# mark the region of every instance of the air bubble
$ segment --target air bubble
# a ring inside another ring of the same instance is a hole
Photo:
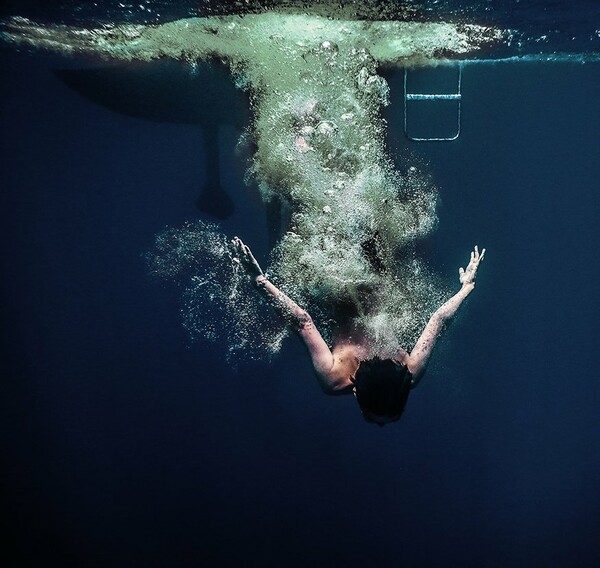
[[[336,132],[337,128],[334,122],[326,121],[322,121],[317,124],[316,131],[321,135],[326,136],[330,136]]]

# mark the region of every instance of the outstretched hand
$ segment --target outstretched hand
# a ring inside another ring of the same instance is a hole
[[[459,268],[459,280],[462,286],[474,283],[476,276],[477,270],[480,263],[483,260],[485,252],[485,247],[480,254],[477,245],[475,245],[474,250],[471,252],[470,261],[466,269]]]
[[[243,243],[240,238],[236,236],[231,240],[235,255],[234,261],[239,262],[250,276],[253,278],[257,278],[263,274],[263,272],[248,246]]]

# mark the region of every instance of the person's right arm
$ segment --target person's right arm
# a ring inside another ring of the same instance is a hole
[[[232,242],[239,261],[253,280],[257,289],[267,301],[286,321],[290,326],[301,338],[308,351],[321,388],[325,393],[332,394],[338,392],[348,385],[333,374],[334,358],[328,346],[317,329],[309,313],[298,305],[267,279],[249,248],[236,236]]]

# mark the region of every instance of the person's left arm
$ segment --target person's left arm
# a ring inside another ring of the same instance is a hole
[[[413,377],[413,388],[417,384],[423,375],[434,347],[447,321],[453,317],[462,303],[475,287],[475,279],[478,267],[484,257],[485,249],[479,253],[477,245],[471,253],[470,261],[466,269],[460,268],[459,272],[460,290],[435,311],[429,320],[410,354],[405,360],[408,368]]]

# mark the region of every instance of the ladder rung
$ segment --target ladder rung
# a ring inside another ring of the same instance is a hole
[[[408,74],[408,69],[404,69],[404,133],[410,139],[416,141],[448,141],[455,140],[459,137],[461,128],[461,110],[462,98],[461,94],[462,78],[462,66],[459,62],[458,68],[457,87],[457,93],[435,94],[413,93],[408,92],[407,82]],[[438,101],[442,100],[451,101],[457,101],[457,120],[456,131],[452,135],[445,137],[421,137],[411,136],[408,131],[408,101]]]
[[[406,93],[406,100],[461,100],[461,94],[428,94]]]

